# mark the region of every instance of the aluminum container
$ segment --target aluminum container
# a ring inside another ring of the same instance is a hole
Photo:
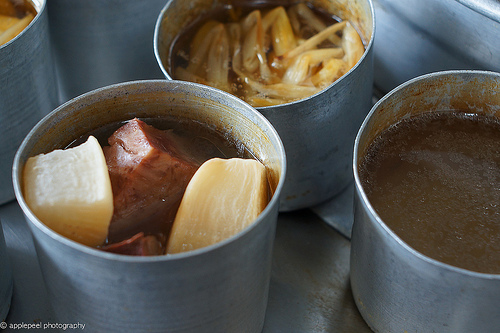
[[[280,195],[284,181],[286,163],[283,145],[276,131],[266,119],[253,108],[233,96],[212,88],[190,83],[162,80],[148,80],[123,83],[98,89],[71,100],[58,108],[36,125],[23,142],[15,158],[13,173],[16,196],[31,229],[43,276],[57,320],[62,323],[85,323],[85,330],[94,332],[261,332],[267,303],[272,257],[272,252]],[[21,189],[23,165],[28,157],[66,146],[76,138],[104,125],[137,117],[167,117],[198,120],[212,126],[239,140],[266,165],[273,196],[268,205],[253,224],[238,234],[217,244],[193,251],[165,256],[138,257],[108,253],[76,243],[55,233],[36,218],[25,203]]]
[[[57,85],[53,62],[50,47],[48,21],[45,0],[32,0],[33,5],[38,13],[28,27],[10,41],[0,46],[0,143],[0,157],[0,205],[14,199],[14,191],[12,185],[11,170],[15,153],[23,139],[32,127],[44,116],[56,107],[58,102]]]
[[[413,249],[387,227],[370,204],[361,184],[358,173],[358,165],[368,146],[382,131],[404,117],[434,110],[442,111],[462,109],[474,112],[491,114],[500,117],[500,73],[473,71],[449,71],[429,74],[412,80],[392,91],[374,106],[361,127],[356,140],[353,160],[355,183],[355,210],[351,244],[350,273],[352,292],[359,311],[370,327],[376,332],[496,332],[500,326],[500,274],[487,274],[474,272],[442,263],[421,254]]]
[[[63,0],[48,0],[48,11],[50,19],[50,29],[57,71],[60,82],[61,102],[100,87],[125,81],[145,79],[163,78],[157,67],[152,49],[152,40],[156,18],[167,0],[152,0],[144,1],[122,0],[102,0],[98,1],[78,0],[69,1]]]
[[[373,0],[376,17],[377,30],[375,35],[376,43],[374,50],[374,78],[376,87],[383,92],[387,92],[406,81],[415,77],[432,72],[446,70],[470,69],[496,71],[500,73],[500,1],[491,0],[455,0],[449,1],[437,0]]]
[[[352,22],[361,33],[366,43],[366,51],[360,60],[348,73],[320,92],[305,99],[276,106],[257,108],[275,127],[284,143],[288,159],[287,173],[280,206],[280,211],[289,211],[307,207],[326,201],[344,189],[352,180],[352,151],[355,135],[371,106],[373,78],[373,57],[372,52],[375,23],[371,0],[351,0],[347,1],[325,0],[309,0],[312,5]],[[180,0],[173,0],[168,2],[158,18],[155,30],[154,44],[157,61],[166,78],[172,79],[167,70],[167,59],[170,47],[178,34],[194,19],[217,4],[217,0],[196,0],[188,3]],[[296,3],[288,0],[278,4]]]
[[[12,297],[13,289],[13,281],[11,268],[10,263],[8,256],[7,249],[5,241],[2,226],[0,222],[0,224],[0,285],[0,322],[4,322],[10,309],[10,305]]]

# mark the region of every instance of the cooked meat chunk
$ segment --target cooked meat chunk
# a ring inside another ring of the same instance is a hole
[[[101,249],[105,251],[115,253],[129,255],[145,256],[156,255],[160,255],[164,253],[164,249],[162,248],[161,243],[155,236],[151,235],[145,236],[144,233],[138,233],[129,239],[102,247]]]
[[[189,181],[199,166],[189,155],[176,135],[171,131],[164,131],[155,128],[138,119],[133,119],[118,129],[108,140],[109,146],[103,147],[108,167],[113,191],[114,211],[109,230],[108,243],[119,242],[135,235],[140,232],[147,234],[168,234],[184,192]]]

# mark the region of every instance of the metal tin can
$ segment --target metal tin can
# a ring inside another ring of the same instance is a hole
[[[385,129],[405,117],[430,111],[470,110],[476,113],[484,113],[500,117],[500,73],[473,71],[450,71],[428,74],[414,79],[393,90],[374,106],[361,127],[356,139],[353,163],[355,182],[355,199],[354,222],[351,241],[350,274],[353,296],[359,310],[368,325],[376,332],[490,332],[498,330],[500,323],[498,312],[500,305],[500,274],[479,273],[445,264],[421,254],[409,246],[385,224],[368,201],[358,174],[359,163],[370,143]]]
[[[58,102],[57,85],[50,45],[48,22],[45,0],[32,1],[37,14],[31,23],[19,34],[7,43],[0,46],[0,143],[0,157],[0,205],[14,199],[14,191],[12,187],[11,169],[14,155],[22,140],[33,126],[44,116],[56,107]]]
[[[263,327],[269,289],[273,244],[278,212],[279,197],[284,181],[286,165],[284,149],[278,134],[269,122],[253,108],[235,97],[209,87],[180,81],[152,80],[123,83],[98,89],[71,100],[58,108],[36,125],[23,142],[15,158],[13,172],[16,196],[32,232],[43,276],[57,319],[61,322],[81,322],[89,331],[118,332],[130,331],[139,332],[260,332]],[[163,116],[197,120],[216,128],[240,141],[266,166],[273,194],[270,202],[254,223],[238,234],[219,243],[193,251],[163,256],[137,257],[105,252],[79,244],[55,233],[34,216],[24,200],[21,188],[22,170],[27,157],[63,147],[74,139],[104,125],[127,120],[134,117],[153,118]]]
[[[397,86],[415,77],[437,71],[465,69],[500,71],[500,38],[498,32],[500,28],[500,5],[499,1],[483,0],[455,0],[451,1],[419,0],[373,0],[377,22],[376,43],[374,50],[374,78],[376,87],[383,92],[388,92]]]
[[[352,151],[355,135],[371,106],[373,78],[373,59],[372,50],[375,22],[371,0],[333,1],[312,0],[307,2],[353,23],[367,43],[365,53],[355,66],[347,73],[322,91],[302,100],[275,106],[257,108],[273,125],[277,129],[287,152],[288,170],[280,204],[280,211],[289,211],[312,206],[328,200],[343,190],[352,180]],[[188,3],[178,0],[171,0],[163,9],[156,24],[154,45],[157,61],[167,79],[172,79],[166,65],[170,46],[177,36],[192,20],[213,7],[218,2],[213,0],[199,0]],[[278,4],[293,3],[285,1]]]
[[[64,0],[52,0],[47,3],[50,22],[50,29],[58,78],[60,82],[60,93],[62,102],[94,89],[116,83],[132,80],[162,78],[161,73],[157,68],[152,50],[152,40],[156,17],[167,0],[132,1],[108,0],[95,1],[79,0],[69,2]]]
[[[0,268],[1,266],[0,275],[0,322],[4,322],[9,310],[12,297],[13,289],[13,281],[10,263],[8,256],[7,249],[3,233],[2,226],[0,222]]]

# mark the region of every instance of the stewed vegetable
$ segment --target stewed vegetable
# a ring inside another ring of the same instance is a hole
[[[308,97],[327,87],[351,69],[359,60],[364,52],[364,46],[359,34],[349,21],[337,21],[314,10],[302,2],[286,8],[282,6],[271,8],[253,9],[247,13],[241,8],[229,7],[226,14],[217,16],[227,20],[206,19],[194,29],[187,29],[184,36],[172,51],[171,71],[174,78],[210,85],[231,93],[258,107],[285,103]],[[181,41],[189,41],[186,45]]]

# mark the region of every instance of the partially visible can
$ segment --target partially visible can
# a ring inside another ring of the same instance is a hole
[[[375,85],[381,92],[386,93],[407,81],[418,76],[438,71],[468,69],[495,71],[500,71],[500,36],[498,32],[500,28],[500,1],[487,0],[373,0],[377,22],[376,43],[374,49],[374,77]]]
[[[13,289],[13,282],[10,264],[7,252],[6,244],[4,239],[3,230],[0,222],[0,322],[4,322],[7,315],[9,311],[12,295]]]
[[[60,84],[61,103],[79,95],[103,86],[130,80],[162,78],[154,57],[152,40],[157,16],[167,0],[151,0],[145,1],[123,0],[102,0],[98,1],[78,0],[50,0],[48,6],[51,35],[56,63],[57,72]]]
[[[290,211],[312,206],[326,201],[342,191],[353,179],[351,164],[354,141],[357,131],[371,107],[373,79],[373,47],[375,24],[372,0],[352,0],[346,1],[324,0],[311,0],[306,2],[332,15],[337,15],[352,23],[365,41],[365,52],[359,61],[343,76],[321,91],[309,97],[296,101],[280,105],[256,108],[274,125],[282,140],[288,157],[287,173],[280,203],[280,211]],[[155,31],[155,52],[158,64],[167,79],[174,79],[167,70],[168,52],[178,34],[192,21],[223,2],[219,0],[194,0],[188,3],[180,0],[170,0],[159,15]],[[296,3],[292,0],[279,2],[284,5]]]
[[[359,174],[360,164],[369,146],[382,132],[403,119],[429,112],[451,112],[457,110],[466,110],[475,113],[493,116],[500,119],[500,73],[481,71],[456,70],[436,72],[418,77],[399,86],[386,95],[374,106],[362,125],[356,138],[353,159],[354,183],[354,221],[351,240],[350,267],[350,283],[354,299],[361,315],[374,332],[497,332],[500,325],[500,274],[481,273],[453,266],[431,258],[415,250],[387,225],[370,203]],[[442,236],[444,240],[454,236],[450,234]],[[450,211],[443,207],[443,211]]]
[[[33,126],[44,116],[57,106],[58,98],[57,85],[50,45],[47,13],[45,0],[33,0],[32,3],[38,13],[33,20],[23,31],[10,41],[0,46],[0,179],[0,205],[14,199],[14,192],[12,184],[11,172],[14,155],[22,140]]]

